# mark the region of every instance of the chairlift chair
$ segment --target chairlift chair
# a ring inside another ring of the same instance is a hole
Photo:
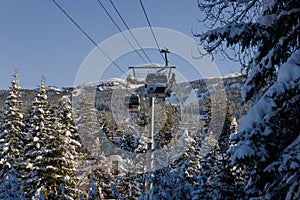
[[[125,96],[125,100],[124,105],[128,112],[133,113],[138,113],[140,109],[140,101],[138,96],[134,94],[130,95],[132,96]]]
[[[151,97],[164,98],[167,96],[168,86],[169,82],[167,74],[163,73],[149,73],[146,77],[146,82],[145,87],[147,91],[148,96]]]

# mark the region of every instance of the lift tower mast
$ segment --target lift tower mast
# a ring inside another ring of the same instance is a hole
[[[171,52],[166,48],[164,48],[160,50],[161,51],[159,52],[164,54],[164,59],[165,57],[164,61],[165,59],[165,66],[168,66],[169,60],[168,62],[167,54]]]

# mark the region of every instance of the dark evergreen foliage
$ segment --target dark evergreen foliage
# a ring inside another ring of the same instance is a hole
[[[298,0],[278,1],[263,1],[257,0],[235,1],[228,1],[220,0],[216,1],[204,0],[198,0],[199,8],[206,13],[206,17],[203,21],[212,29],[203,34],[196,34],[209,53],[222,52],[233,59],[240,61],[247,78],[242,91],[243,102],[251,101],[251,106],[248,112],[242,119],[239,125],[239,131],[231,137],[232,144],[230,151],[233,166],[235,170],[235,178],[240,177],[239,186],[244,185],[245,192],[243,198],[270,199],[299,199],[300,195],[299,185],[300,181],[299,171],[300,167],[299,152],[299,131],[297,127],[299,123],[299,95],[300,73],[299,68],[300,64],[299,37],[300,28],[299,24],[300,18],[300,4]],[[229,49],[234,50],[228,54]]]

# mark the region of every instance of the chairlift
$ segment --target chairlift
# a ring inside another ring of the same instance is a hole
[[[124,105],[128,112],[133,113],[138,113],[140,109],[140,101],[138,96],[134,94],[130,95],[132,96],[125,96],[125,100]]]
[[[134,76],[128,75],[126,81],[131,84],[144,84],[144,81],[139,79]]]
[[[145,87],[147,91],[148,96],[150,97],[165,98],[167,95],[168,88],[169,82],[167,74],[163,73],[149,73],[146,77],[146,82]]]
[[[128,67],[132,70],[133,74],[134,75],[128,75],[127,80],[127,82],[135,84],[140,83],[146,84],[145,85],[145,87],[148,98],[149,97],[164,98],[170,96],[173,83],[175,83],[175,74],[173,73],[171,77],[171,70],[177,67],[173,66],[167,66],[155,65],[151,64],[153,65],[148,65],[132,67]],[[142,81],[138,81],[137,77],[138,73],[137,73],[136,69],[143,70],[155,70],[155,72],[147,72],[146,78]],[[168,70],[168,73],[165,72]]]

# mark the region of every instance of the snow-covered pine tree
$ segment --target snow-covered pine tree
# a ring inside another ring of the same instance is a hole
[[[99,119],[99,115],[96,110],[94,106],[94,102],[89,101],[91,98],[89,97],[90,93],[89,92],[89,88],[82,88],[80,94],[72,99],[72,101],[76,102],[72,105],[75,105],[73,109],[75,109],[75,120],[78,130],[78,132],[80,136],[82,147],[84,150],[89,152],[89,156],[94,158],[99,157],[99,150],[98,146],[99,144],[97,139],[96,138],[98,137],[97,133],[100,129]]]
[[[199,199],[238,199],[242,196],[241,187],[238,187],[240,182],[237,180],[239,179],[233,176],[238,172],[235,169],[234,173],[230,164],[230,156],[227,151],[229,147],[229,138],[232,133],[236,132],[235,128],[237,126],[235,117],[232,120],[232,114],[231,103],[227,101],[226,116],[224,122],[223,129],[218,140],[218,144],[212,149],[205,156],[200,159],[201,168],[200,169],[200,174],[197,185],[198,185],[198,189]]]
[[[216,199],[217,194],[215,193],[215,189],[213,185],[214,184],[213,179],[217,170],[215,164],[217,159],[216,156],[216,149],[213,149],[203,157],[200,160],[200,173],[197,184],[198,199]]]
[[[145,187],[144,186],[144,180],[143,173],[132,172],[128,171],[130,172],[118,174],[115,178],[115,186],[114,193],[118,195],[115,195],[115,198],[122,199],[139,199],[144,191]]]
[[[22,103],[20,93],[20,89],[18,75],[16,70],[9,93],[5,103],[6,105],[6,110],[3,117],[3,121],[2,128],[3,131],[0,135],[0,195],[0,199],[21,199],[24,197],[20,196],[21,194],[22,188],[20,183],[22,179],[22,167],[23,155],[24,135],[23,130],[25,126],[23,119],[23,115],[20,109]]]
[[[219,200],[228,199],[237,199],[240,197],[241,191],[236,190],[235,183],[235,179],[232,172],[232,168],[230,164],[230,155],[228,154],[228,150],[230,142],[229,143],[229,138],[231,134],[233,117],[232,115],[233,113],[231,106],[231,102],[227,102],[226,115],[222,132],[221,132],[217,147],[214,152],[216,157],[214,171],[213,176],[212,187],[216,196],[215,195],[215,199],[221,199]]]
[[[198,199],[198,180],[200,173],[200,165],[199,161],[200,157],[197,150],[200,150],[195,148],[196,144],[195,140],[188,135],[188,130],[184,130],[181,136],[178,140],[178,144],[171,147],[170,152],[171,158],[171,162],[168,166],[157,169],[151,173],[154,175],[148,175],[147,186],[150,182],[153,185],[151,189],[141,196],[141,199],[149,200],[154,199],[162,199],[166,200],[171,199]]]
[[[56,157],[57,161],[57,167],[60,169],[57,175],[61,176],[62,179],[60,184],[64,183],[64,192],[65,198],[70,198],[77,199],[81,192],[78,187],[78,178],[79,168],[82,163],[78,152],[81,145],[80,140],[74,120],[73,115],[72,109],[72,105],[69,96],[63,96],[60,101],[59,104],[57,116],[58,140],[62,142],[56,148],[58,153],[61,157]]]
[[[173,176],[171,172],[172,170],[170,166],[165,167],[160,169],[157,169],[154,173],[154,175],[151,180],[147,180],[153,182],[153,186],[152,186],[151,190],[149,190],[144,194],[140,197],[140,199],[147,200],[158,199],[163,200],[167,200],[172,199],[172,188],[174,184],[174,181]]]
[[[174,116],[175,113],[173,112],[172,107],[171,105],[162,105],[163,110],[162,108],[163,113],[160,115],[166,115],[161,117],[160,116],[161,123],[159,128],[159,132],[157,134],[155,144],[155,148],[159,149],[162,148],[169,143],[172,139],[172,129],[175,128],[174,125],[175,124],[174,121],[175,121],[177,116]]]
[[[229,137],[231,133],[232,115],[231,103],[228,100],[226,108],[226,114],[223,126],[222,131],[218,140],[218,144],[213,147],[206,155],[200,159],[200,164],[201,166],[200,171],[200,175],[198,179],[197,185],[198,193],[198,199],[237,199],[237,195],[240,193],[236,193],[234,179],[233,175],[231,172],[230,160],[227,151],[229,147]]]
[[[114,182],[114,177],[112,173],[112,169],[106,164],[102,161],[94,159],[95,160],[92,160],[86,161],[86,169],[84,169],[84,172],[80,178],[79,186],[83,192],[83,196],[84,198],[97,199],[111,199],[113,198],[111,189]]]
[[[197,35],[208,53],[222,52],[233,59],[240,60],[247,78],[242,91],[242,95],[244,102],[252,100],[251,106],[247,114],[240,120],[238,132],[230,138],[233,144],[230,150],[234,167],[243,169],[244,179],[246,183],[245,189],[246,195],[242,198],[275,199],[300,199],[300,186],[299,126],[300,70],[300,33],[300,4],[299,0],[276,1],[270,0],[266,1],[258,0],[234,0],[230,1],[224,0],[213,1],[209,0],[199,0],[198,5],[206,14],[204,21],[213,29],[203,34]],[[228,52],[231,48],[232,53]]]
[[[26,180],[24,181],[25,185],[25,195],[30,198],[34,196],[37,191],[42,193],[48,180],[48,175],[46,175],[47,168],[49,169],[48,163],[49,159],[48,157],[50,153],[53,153],[53,149],[50,149],[49,146],[57,137],[57,131],[53,129],[55,124],[51,121],[49,103],[47,97],[45,83],[44,78],[43,78],[39,87],[39,91],[36,95],[30,115],[28,127],[27,143],[24,148],[25,152],[25,160],[24,164],[26,168]]]
[[[198,195],[198,180],[200,173],[200,158],[199,153],[195,147],[197,142],[189,136],[188,130],[185,130],[183,134],[179,140],[180,144],[179,148],[181,148],[179,157],[174,160],[171,165],[173,169],[172,172],[173,179],[172,194],[172,199],[191,199],[195,200],[199,198]]]

